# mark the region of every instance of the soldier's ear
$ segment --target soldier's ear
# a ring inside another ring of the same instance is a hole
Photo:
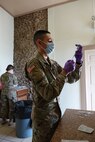
[[[37,47],[38,46],[42,46],[42,43],[40,39],[37,39],[36,42]]]

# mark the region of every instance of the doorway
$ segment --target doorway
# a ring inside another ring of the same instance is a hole
[[[94,110],[95,112],[95,45],[91,45],[83,47],[83,62],[84,60],[83,64],[81,78],[81,103],[82,109],[90,110]]]

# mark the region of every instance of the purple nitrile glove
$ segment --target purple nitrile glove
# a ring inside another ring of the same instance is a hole
[[[75,64],[73,60],[69,60],[65,63],[64,67],[64,71],[65,70],[67,74],[73,71],[75,67]]]
[[[77,50],[75,52],[76,63],[82,63],[82,48],[84,48],[80,45],[78,44],[74,45],[77,46]]]

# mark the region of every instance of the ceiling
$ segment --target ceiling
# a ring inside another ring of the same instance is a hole
[[[69,2],[76,1],[74,0],[0,0],[0,6],[3,8],[9,13],[13,16],[15,17],[18,16],[26,14],[39,10],[54,6]]]

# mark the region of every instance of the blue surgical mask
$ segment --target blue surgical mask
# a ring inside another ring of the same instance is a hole
[[[46,48],[44,48],[45,52],[48,54],[49,54],[53,51],[54,47],[54,43],[53,42],[47,43],[46,43],[42,41],[42,42],[46,44]]]
[[[48,43],[46,49],[45,47],[45,51],[48,55],[49,54],[53,51],[54,47],[54,43],[52,42],[50,43]]]

